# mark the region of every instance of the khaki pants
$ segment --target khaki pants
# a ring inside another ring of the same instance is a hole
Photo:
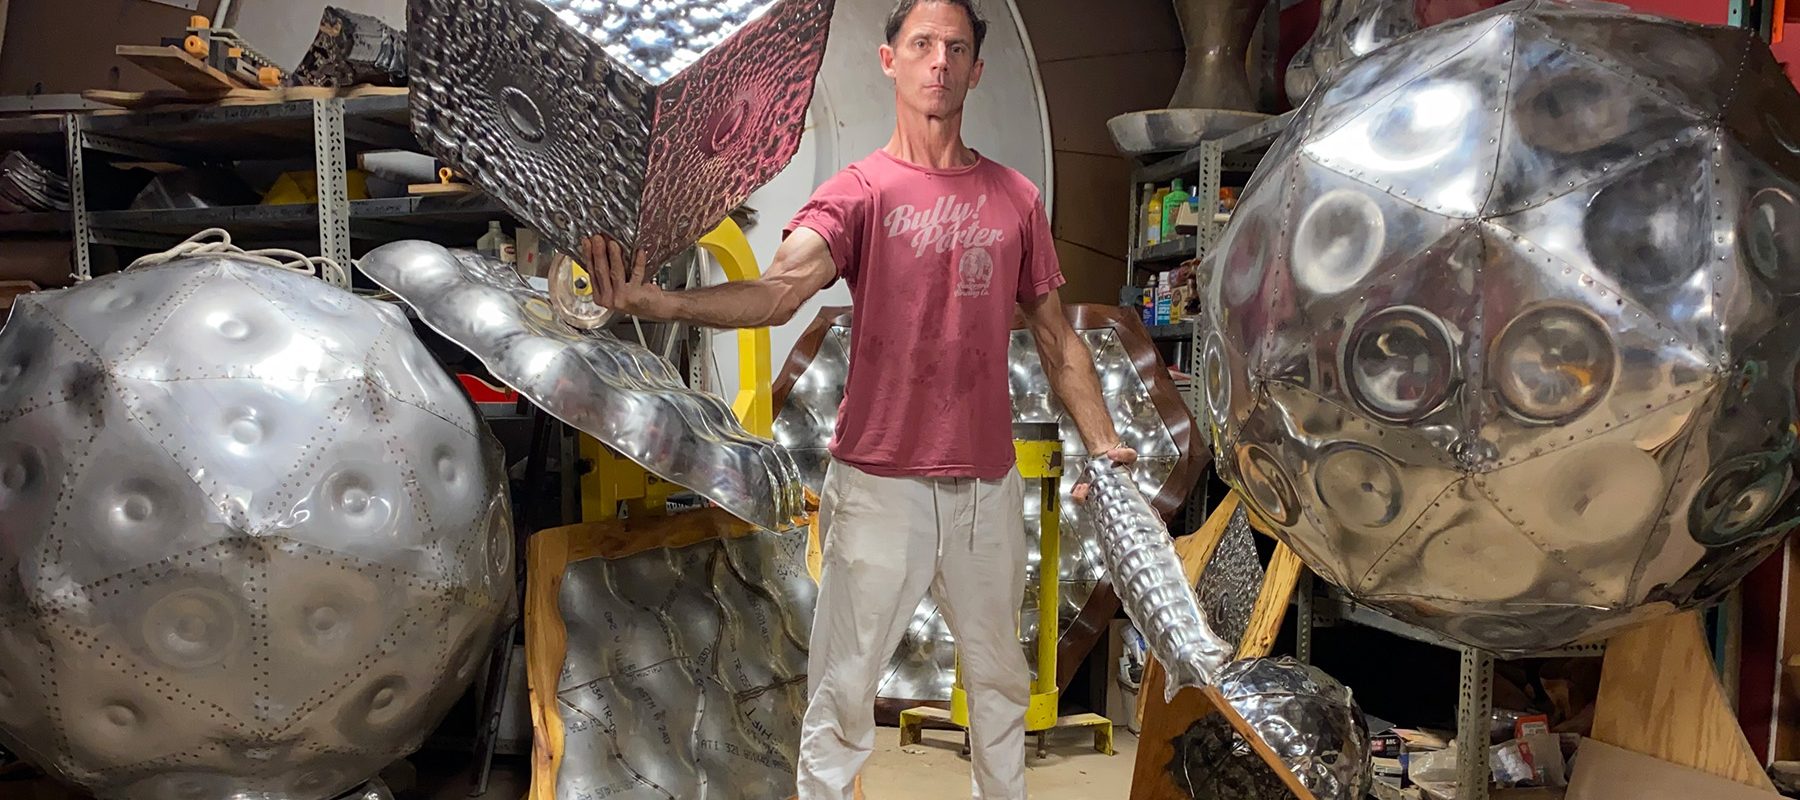
[[[1024,715],[1030,695],[1029,669],[1017,636],[1017,620],[1025,583],[1026,546],[1022,513],[1022,481],[1016,470],[1001,480],[894,478],[873,476],[835,460],[829,467],[821,492],[820,534],[824,541],[823,565],[810,644],[809,704],[802,723],[797,780],[799,800],[850,800],[853,781],[871,752],[875,734],[873,710],[877,687],[918,603],[929,589],[957,642],[963,687],[969,696],[974,797],[986,800],[1024,799]]]

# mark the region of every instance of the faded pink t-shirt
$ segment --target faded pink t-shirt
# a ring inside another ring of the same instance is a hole
[[[944,170],[922,167],[878,151],[824,182],[785,229],[807,227],[826,239],[840,276],[850,285],[853,301],[850,367],[830,449],[834,457],[873,475],[1001,478],[1014,466],[1008,351],[1016,304],[1036,300],[1064,283],[1039,190],[1022,174],[982,157],[971,167]]]

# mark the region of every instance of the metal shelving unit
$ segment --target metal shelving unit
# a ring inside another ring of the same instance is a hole
[[[1379,630],[1404,638],[1457,651],[1460,655],[1456,745],[1459,789],[1457,800],[1488,800],[1491,776],[1489,734],[1493,709],[1494,655],[1462,644],[1437,633],[1406,623],[1351,599],[1343,590],[1314,581],[1309,574],[1297,590],[1297,657],[1303,661],[1311,661],[1313,629],[1347,622]],[[1535,653],[1523,658],[1596,657],[1604,654],[1604,644],[1567,647]],[[1401,795],[1383,793],[1378,787],[1376,797]],[[1399,789],[1384,787],[1394,793]]]
[[[90,277],[94,244],[161,250],[206,227],[223,227],[242,240],[315,252],[348,264],[355,242],[377,243],[406,238],[476,238],[489,220],[510,215],[489,195],[389,197],[350,201],[347,176],[355,155],[365,149],[422,149],[410,129],[408,98],[397,93],[372,96],[118,113],[66,114],[58,118],[0,119],[0,149],[63,149],[70,177],[72,210],[68,213],[0,215],[0,233],[69,233],[75,240],[76,275]],[[87,175],[98,162],[157,162],[193,166],[231,163],[249,160],[310,162],[316,177],[316,203],[143,210],[97,210],[91,207]]]
[[[1133,169],[1128,200],[1130,224],[1125,286],[1138,286],[1139,271],[1146,268],[1167,269],[1207,254],[1225,227],[1224,216],[1216,214],[1200,225],[1198,233],[1148,247],[1140,246],[1144,235],[1140,190],[1144,183],[1159,183],[1179,177],[1193,185],[1192,193],[1203,198],[1217,198],[1225,174],[1247,177],[1255,169],[1269,145],[1282,133],[1295,114],[1290,111],[1229,135],[1201,142],[1184,152]],[[1160,342],[1182,342],[1177,349],[1179,355],[1172,367],[1192,373],[1192,354],[1199,352],[1198,327],[1185,322],[1166,326],[1154,326],[1153,338]],[[1202,523],[1207,512],[1204,502],[1194,502],[1205,491],[1202,485],[1190,499],[1184,525],[1192,531]],[[1191,387],[1183,393],[1190,412],[1198,419],[1206,418],[1197,387]],[[1179,330],[1183,338],[1169,336]]]

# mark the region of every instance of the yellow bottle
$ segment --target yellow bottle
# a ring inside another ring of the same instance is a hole
[[[1162,196],[1167,191],[1157,192],[1147,183],[1145,187],[1148,200],[1146,204],[1144,224],[1144,240],[1142,244],[1147,247],[1157,245],[1161,240]]]

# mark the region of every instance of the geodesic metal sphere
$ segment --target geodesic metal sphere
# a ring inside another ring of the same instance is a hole
[[[1508,654],[1555,647],[1719,596],[1776,547],[1795,521],[1793,458],[1800,357],[1800,98],[1760,40],[1744,29],[1694,25],[1583,4],[1524,1],[1416,33],[1351,64],[1312,95],[1258,169],[1209,261],[1201,363],[1206,423],[1223,474],[1315,571],[1370,604],[1469,644]]]
[[[513,596],[513,548],[501,456],[469,400],[427,352],[399,311],[306,276],[228,256],[206,256],[113,274],[64,289],[21,296],[0,336],[0,743],[104,800],[216,800],[229,797],[306,800],[336,797],[418,747],[476,674]]]

